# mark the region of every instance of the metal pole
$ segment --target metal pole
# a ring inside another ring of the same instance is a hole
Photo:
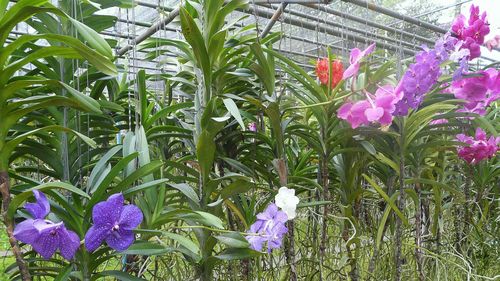
[[[371,34],[372,36],[377,38],[381,40],[393,42],[398,44],[402,43],[401,44],[405,45],[410,48],[415,48],[415,44],[403,41],[399,41],[398,39],[394,38],[387,37],[382,35],[375,34]],[[360,34],[366,34],[366,31],[353,27],[343,25],[330,21],[325,21],[325,24],[339,28],[348,30]],[[289,9],[288,12],[289,14],[294,15],[300,18],[309,19],[315,21],[319,19],[316,16],[294,10]],[[267,5],[261,5],[267,7],[271,7],[273,6]]]
[[[393,11],[384,7],[362,0],[341,0],[341,1],[359,6],[365,8],[387,15],[394,18],[400,19],[409,23],[411,23],[419,26],[424,27],[435,32],[445,34],[448,30],[430,23],[422,21],[413,17],[404,15]]]
[[[368,39],[362,36],[357,35],[352,33],[342,32],[328,26],[324,26],[320,29],[333,36],[350,38],[354,41],[363,42],[368,43]],[[299,19],[293,18],[289,18],[287,23],[302,27],[304,27],[308,29],[313,30],[316,28],[316,24],[306,21]],[[273,13],[264,9],[261,9],[257,7],[252,7],[250,6],[246,9],[260,16],[268,17],[272,17]],[[373,40],[377,45],[386,49],[391,50],[398,51],[401,47],[393,45],[392,44],[383,42],[379,40]],[[410,55],[415,55],[416,53],[415,51],[403,47],[403,52]]]
[[[163,27],[174,20],[179,14],[180,10],[180,7],[178,7],[173,10],[170,13],[167,17],[149,28],[143,33],[138,36],[134,39],[132,44],[125,46],[118,50],[116,55],[119,56],[124,54],[128,51],[132,49],[134,45],[136,45],[140,43],[155,33]]]
[[[385,30],[393,33],[400,34],[413,38],[414,38],[427,43],[434,44],[434,41],[416,34],[414,34],[398,29],[371,21],[362,18],[338,11],[327,6],[322,5],[310,4],[305,4],[303,5],[315,9],[322,10],[330,14],[338,16],[342,18],[346,18],[346,19],[361,23],[366,24],[375,28]],[[363,31],[363,33],[365,32],[367,31]]]
[[[260,38],[264,38],[271,30],[275,23],[279,18],[285,9],[288,5],[288,3],[284,2],[282,3],[281,3],[279,7],[278,7],[266,26],[265,27],[260,35]]]

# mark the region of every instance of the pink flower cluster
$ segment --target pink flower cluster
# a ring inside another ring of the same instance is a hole
[[[457,99],[462,99],[467,101],[463,109],[457,110],[460,112],[469,112],[484,115],[486,112],[486,108],[492,103],[500,98],[500,72],[495,69],[491,68],[484,71],[479,72],[480,76],[464,78],[452,82],[450,90]]]
[[[487,41],[486,42],[485,44],[489,51],[492,51],[494,47],[495,48],[500,47],[500,35],[495,35],[495,37],[494,38]]]
[[[486,12],[484,12],[480,15],[479,7],[471,4],[469,20],[467,20],[465,16],[461,14],[455,19],[452,25],[452,30],[460,42],[462,49],[468,49],[470,53],[468,59],[471,60],[480,56],[481,54],[480,47],[484,42],[485,37],[490,31],[489,25],[486,19]]]
[[[379,123],[384,126],[389,125],[392,123],[396,103],[403,97],[399,94],[397,94],[393,86],[389,85],[386,85],[379,88],[374,95],[365,91],[366,99],[358,101],[354,103],[350,102],[345,103],[339,108],[337,116],[342,119],[350,123],[353,129],[361,125],[367,125],[371,123]]]
[[[492,136],[488,139],[486,133],[480,128],[476,129],[475,137],[464,135],[466,134],[460,134],[456,136],[457,140],[466,144],[466,146],[462,146],[458,148],[458,156],[463,159],[470,164],[476,164],[485,159],[492,158],[500,148],[499,147],[500,141],[500,137],[496,137]]]

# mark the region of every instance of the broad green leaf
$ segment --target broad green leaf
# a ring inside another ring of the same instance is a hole
[[[221,260],[237,260],[255,257],[262,255],[262,253],[248,248],[229,248],[217,255],[215,257]]]
[[[215,236],[216,239],[223,244],[231,248],[248,248],[250,245],[246,239],[240,233],[234,232],[230,232],[232,233],[226,233],[219,235]]]
[[[106,41],[102,38],[100,34],[95,31],[84,24],[70,17],[67,17],[75,27],[80,35],[86,40],[89,45],[95,49],[101,54],[111,59],[113,59],[112,49]]]
[[[12,200],[10,204],[8,209],[7,214],[10,218],[13,218],[17,208],[24,202],[33,195],[33,190],[39,190],[41,191],[53,189],[62,189],[89,199],[90,198],[86,193],[74,186],[70,184],[62,182],[50,182],[33,187],[26,190],[21,193],[16,195]]]
[[[223,99],[223,102],[227,109],[233,117],[237,120],[243,131],[245,131],[245,126],[238,108],[235,102],[231,99],[227,98],[228,99]]]

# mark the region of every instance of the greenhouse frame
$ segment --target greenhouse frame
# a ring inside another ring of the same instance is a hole
[[[292,280],[500,280],[500,2],[483,0],[15,0],[0,0],[0,171],[2,262],[0,280],[134,280]]]

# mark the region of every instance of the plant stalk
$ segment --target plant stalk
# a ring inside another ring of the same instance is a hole
[[[23,259],[23,255],[21,250],[18,244],[16,239],[13,234],[14,230],[14,221],[8,217],[7,212],[11,201],[10,190],[10,178],[7,171],[0,171],[0,192],[2,196],[2,215],[11,248],[21,275],[21,279],[24,281],[30,281],[31,278],[28,267],[25,260]]]
[[[400,119],[400,144],[399,179],[399,189],[398,202],[397,206],[400,211],[403,211],[404,207],[405,195],[404,185],[405,171],[405,160],[404,162],[405,154],[404,147],[405,143],[404,128],[404,120]],[[402,255],[402,222],[400,218],[396,216],[395,246],[395,263],[396,267],[395,280],[397,281],[401,281],[402,269],[403,262]]]

